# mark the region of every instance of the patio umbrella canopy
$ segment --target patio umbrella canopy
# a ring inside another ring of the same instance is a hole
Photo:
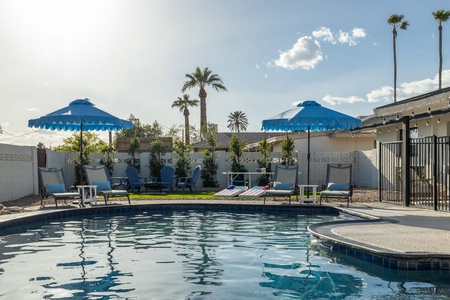
[[[310,172],[310,131],[322,131],[335,130],[352,129],[361,126],[361,120],[321,106],[320,104],[315,101],[310,100],[300,103],[294,108],[283,112],[268,119],[262,120],[262,130],[271,131],[308,131],[308,149],[307,158],[308,162],[307,177],[307,183],[309,186]]]
[[[28,127],[33,128],[37,128],[53,130],[80,131],[80,163],[83,157],[82,136],[83,131],[117,131],[123,129],[129,129],[133,128],[132,122],[118,118],[98,108],[86,98],[87,99],[78,99],[70,102],[68,106],[38,118],[29,120],[28,123]],[[80,178],[80,182],[82,185],[82,169],[81,167]]]

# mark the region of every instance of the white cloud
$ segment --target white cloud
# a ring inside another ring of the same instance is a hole
[[[258,64],[256,64],[256,68],[259,69],[260,68]]]
[[[352,31],[352,37],[356,39],[361,38],[365,38],[366,36],[365,30],[362,28],[354,28]]]
[[[346,43],[350,45],[351,46],[356,45],[356,43],[352,38],[348,32],[344,32],[340,30],[339,33],[338,41],[341,43]]]
[[[312,36],[316,38],[317,39],[335,44],[336,42],[330,29],[326,27],[321,27],[316,30],[312,32]]]
[[[354,28],[351,32],[351,33],[340,30],[339,33],[338,40],[340,43],[347,44],[350,46],[353,46],[357,44],[357,40],[363,38],[367,37],[366,36],[365,30],[362,28]]]
[[[33,107],[32,108],[28,108],[27,111],[34,112],[38,112],[39,110],[37,108]]]
[[[390,86],[384,86],[380,88],[372,91],[367,94],[367,102],[371,103],[380,102],[387,102],[392,101],[393,97],[393,88]]]
[[[268,78],[268,75],[266,74],[263,75],[265,76],[263,77]]]
[[[319,42],[315,40],[308,36],[305,36],[298,39],[291,49],[284,52],[281,52],[279,58],[274,62],[276,66],[291,70],[298,69],[304,69],[306,70],[313,69],[315,66],[317,64],[323,60],[323,56]]]
[[[349,104],[355,103],[358,102],[365,102],[365,100],[359,97],[354,96],[344,97],[334,97],[330,95],[326,95],[322,100],[332,105]]]
[[[321,49],[320,42],[328,42],[332,44],[336,44],[336,40],[342,44],[346,44],[353,46],[357,44],[357,40],[366,37],[365,29],[356,27],[352,29],[351,33],[340,30],[338,35],[334,35],[330,28],[322,26],[313,31],[311,36],[306,36],[300,37],[290,50],[282,52],[280,50],[280,55],[278,59],[272,62],[267,63],[268,67],[276,66],[291,70],[300,69],[309,70],[314,68],[315,66],[326,58]]]
[[[1,127],[5,128],[3,127],[6,127],[10,126],[10,123],[8,122],[4,122],[6,123],[2,123],[1,126]]]
[[[410,82],[405,82],[400,84],[397,88],[397,101],[412,97],[433,91],[438,89],[438,74],[433,78],[428,78],[416,81]],[[384,86],[376,90],[374,90],[367,94],[367,102],[389,102],[393,101],[393,87],[389,86]],[[450,86],[450,70],[444,70],[442,73],[442,86]]]

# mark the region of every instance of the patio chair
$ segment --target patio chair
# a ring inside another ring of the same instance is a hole
[[[125,172],[128,182],[128,188],[132,191],[130,192],[134,192],[136,188],[140,191],[140,188],[144,186],[144,185],[147,181],[147,177],[139,177],[138,172],[139,172],[137,168],[133,166],[127,166]]]
[[[352,164],[327,164],[326,184],[320,194],[319,203],[322,204],[322,198],[342,198],[347,200],[347,207],[349,207],[349,202],[351,202],[353,187],[351,183],[352,177]]]
[[[54,196],[55,205],[57,208],[57,200],[61,200],[74,199],[78,198],[80,201],[81,195],[77,192],[72,192],[68,190],[64,180],[64,176],[62,168],[49,168],[39,167],[39,176],[42,184],[41,195],[41,206],[43,206],[43,199],[49,196]]]
[[[286,166],[276,165],[275,168],[273,180],[273,187],[265,191],[264,196],[264,205],[267,196],[273,196],[274,198],[279,197],[289,197],[289,204],[291,204],[291,196],[295,194],[298,201],[297,185],[298,187],[298,172],[299,166]]]
[[[197,191],[196,187],[196,183],[198,180],[200,176],[201,170],[201,166],[199,165],[197,166],[196,166],[192,173],[193,174],[189,177],[180,177],[177,182],[177,189],[181,188],[183,193],[185,192],[186,187],[190,189],[190,190],[192,194],[193,190]]]
[[[105,206],[110,197],[114,197],[118,196],[123,197],[128,197],[128,203],[131,204],[131,203],[128,191],[124,190],[117,190],[112,188],[111,180],[109,170],[103,165],[85,165],[84,168],[87,180],[89,185],[97,185],[97,194],[104,196]]]
[[[156,180],[157,182],[161,184],[161,188],[165,188],[169,189],[169,192],[173,192],[173,186],[175,170],[172,166],[167,165],[160,169],[160,171],[161,177],[157,177]]]

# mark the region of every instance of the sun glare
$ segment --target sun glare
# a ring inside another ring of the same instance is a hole
[[[109,1],[55,1],[9,1],[4,4],[7,18],[6,23],[11,42],[18,51],[26,53],[28,58],[34,60],[39,64],[55,63],[78,64],[77,56],[87,58],[93,52],[105,51],[108,39],[112,38],[115,29],[114,20],[117,10],[117,2]]]

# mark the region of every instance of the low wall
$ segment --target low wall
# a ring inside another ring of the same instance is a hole
[[[35,147],[0,144],[0,190],[0,202],[17,199],[32,194],[39,194],[38,188],[37,153]],[[331,152],[311,152],[310,171],[310,183],[320,185],[325,184],[326,172],[326,164],[331,163],[353,163],[353,184],[358,187],[367,188],[377,188],[377,171],[376,150],[369,151]],[[46,167],[59,167],[63,168],[67,185],[71,185],[75,182],[74,161],[76,154],[72,153],[51,151],[46,149]],[[227,187],[227,177],[223,173],[231,170],[230,152],[218,151],[216,153],[219,165],[217,179],[221,188]],[[113,176],[125,176],[126,160],[130,156],[125,153],[115,153],[113,157],[114,165]],[[295,158],[300,167],[299,183],[307,183],[307,161],[305,152],[299,152]],[[258,166],[257,161],[260,157],[259,152],[245,152],[243,159],[243,163],[249,171],[255,171]],[[149,153],[143,153],[138,156],[141,162],[141,176],[150,178]],[[191,168],[194,169],[196,165],[202,165],[203,153],[191,153]],[[162,157],[164,164],[175,166],[178,156],[173,153],[168,153]],[[280,153],[271,153],[272,166],[281,162]],[[92,154],[91,158],[96,164],[102,159],[102,154]],[[256,185],[256,176],[254,176],[252,185]],[[199,187],[203,186],[200,181]]]
[[[17,199],[32,194],[37,194],[38,192],[37,157],[36,147],[24,146],[17,146],[2,144],[0,144],[0,202],[2,202]]]

